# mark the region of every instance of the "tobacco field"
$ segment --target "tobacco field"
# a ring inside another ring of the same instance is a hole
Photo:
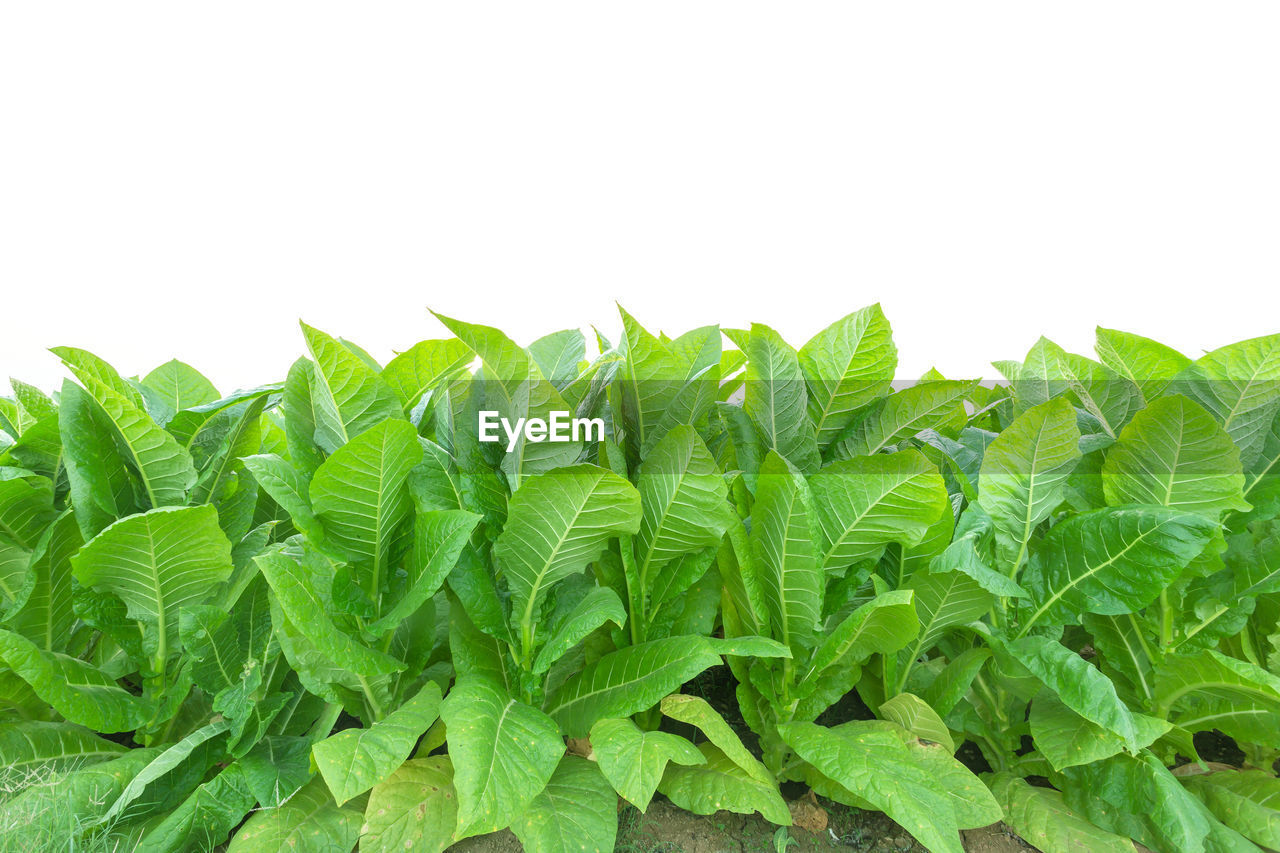
[[[360,346],[303,324],[299,359],[271,383],[225,396],[192,367],[175,360],[132,379],[83,349],[54,347],[69,376],[57,390],[13,382],[13,397],[0,399],[0,851],[441,851],[463,839],[509,828],[528,851],[613,851],[621,806],[645,810],[658,798],[692,814],[760,813],[784,852],[795,800],[822,800],[884,813],[934,853],[962,852],[961,831],[1000,823],[1045,853],[1280,850],[1280,335],[1246,340],[1192,358],[1136,334],[1099,328],[1093,356],[1070,353],[1044,338],[988,382],[930,374],[902,382],[888,319],[873,305],[836,321],[797,350],[766,325],[656,334],[624,312],[617,340],[559,331],[522,348],[497,329],[439,316],[450,337],[418,342],[381,366]],[[604,439],[480,441],[481,411],[525,421],[559,412],[603,422]],[[690,685],[718,669],[730,685],[728,712]]]

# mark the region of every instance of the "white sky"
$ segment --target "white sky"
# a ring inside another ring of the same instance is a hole
[[[8,3],[0,11],[0,373],[51,386],[64,374],[46,346],[82,345],[135,374],[177,355],[205,372],[224,390],[279,378],[303,348],[297,318],[359,342],[379,357],[444,332],[425,307],[503,328],[522,342],[565,326],[616,328],[615,299],[655,330],[768,322],[796,344],[843,313],[880,300],[894,325],[904,377],[936,364],[949,375],[992,375],[989,360],[1020,357],[1041,332],[1072,350],[1089,352],[1095,323],[1136,331],[1194,352],[1280,328],[1280,6],[1273,3],[844,3],[446,4],[226,3],[204,6],[167,3]]]

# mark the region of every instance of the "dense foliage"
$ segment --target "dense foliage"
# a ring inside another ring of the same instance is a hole
[[[1004,821],[1043,851],[1201,851],[1280,849],[1280,335],[1241,342],[1192,360],[1147,338],[1099,328],[1095,361],[1041,339],[1023,361],[996,363],[1006,382],[953,381],[935,373],[895,385],[896,347],[876,305],[842,318],[796,351],[768,326],[656,336],[623,313],[624,336],[590,360],[580,332],[557,332],[522,349],[496,329],[440,317],[454,338],[421,342],[382,367],[358,346],[303,325],[308,350],[281,382],[222,397],[196,370],[175,360],[132,380],[83,349],[55,348],[72,375],[52,397],[20,381],[0,404],[0,828],[6,849],[295,850],[442,850],[458,839],[510,827],[530,851],[612,850],[619,797],[644,810],[657,792],[699,815],[726,809],[791,823],[779,783],[796,781],[837,802],[884,811],[933,851],[960,851],[960,830]],[[481,410],[515,421],[564,411],[605,421],[603,441],[481,443],[476,428]],[[736,682],[738,713],[729,719],[681,685],[726,662]],[[1200,760],[1208,732],[1244,754],[1231,765]]]

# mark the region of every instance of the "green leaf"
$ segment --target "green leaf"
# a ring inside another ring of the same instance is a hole
[[[359,811],[335,805],[322,779],[317,778],[280,808],[260,810],[254,813],[237,833],[227,848],[227,853],[278,853],[283,850],[304,850],[308,853],[350,853],[358,839],[363,818]]]
[[[143,506],[135,490],[134,479],[115,443],[109,418],[87,392],[67,379],[61,388],[59,412],[59,431],[71,497],[83,535],[89,539],[117,519],[137,511]]]
[[[614,849],[618,820],[617,797],[595,764],[575,755],[565,755],[544,789],[535,797],[522,815],[513,822],[512,829],[528,853],[569,853],[573,851],[605,851]]]
[[[918,545],[930,527],[950,506],[945,484],[936,467],[917,451],[909,450],[898,453],[851,459],[831,464],[809,479],[820,564],[824,572],[842,571],[860,561],[877,559],[887,543],[897,542],[907,546]]]
[[[743,407],[761,433],[766,449],[774,451],[805,474],[814,472],[819,464],[817,436],[807,411],[808,401],[805,381],[795,352],[776,331],[762,324],[752,324],[749,334],[728,333],[746,354],[748,359],[745,378],[746,389]]]
[[[1147,401],[1153,401],[1161,394],[1175,376],[1192,363],[1190,359],[1174,350],[1153,340],[1135,334],[1097,327],[1095,349],[1103,363],[1117,373],[1135,383]]]
[[[41,698],[66,719],[102,733],[131,731],[140,727],[148,718],[150,710],[142,700],[117,685],[116,681],[91,664],[63,654],[42,651],[23,636],[0,629],[0,659]]]
[[[774,783],[763,781],[751,775],[711,743],[698,744],[698,749],[704,757],[705,762],[692,766],[668,765],[658,789],[678,807],[695,814],[709,815],[721,810],[748,815],[758,810],[769,822],[783,826],[791,825],[790,811]]]
[[[1006,573],[1012,575],[1022,563],[1035,528],[1061,503],[1066,480],[1081,455],[1077,445],[1080,436],[1074,411],[1066,399],[1058,398],[1029,409],[1012,422],[986,449],[979,475],[979,504],[992,519],[998,548]]]
[[[123,814],[130,805],[139,799],[150,784],[168,775],[185,762],[199,746],[228,730],[230,723],[225,720],[216,720],[197,729],[166,749],[148,763],[128,784],[101,818],[98,824],[108,824],[114,819]]]
[[[232,765],[198,788],[149,832],[134,849],[134,853],[167,853],[174,851],[215,849],[225,841],[230,831],[243,821],[255,804],[255,798],[246,781],[240,765]]]
[[[508,696],[498,685],[486,679],[472,676],[459,679],[441,707],[441,716],[447,728],[450,754],[455,764],[454,782],[458,797],[458,838],[495,831],[508,825],[522,814],[551,777],[564,752],[564,745],[554,721],[542,712]]]
[[[578,376],[580,364],[586,359],[585,339],[579,329],[570,329],[557,332],[541,337],[529,345],[528,352],[538,367],[541,375],[561,389]]]
[[[368,364],[350,349],[323,332],[301,323],[302,332],[318,368],[311,375],[310,390],[315,419],[314,441],[328,453],[333,453],[349,440],[384,420],[404,417],[398,397]]]
[[[1226,656],[1216,650],[1208,649],[1193,655],[1171,655],[1164,658],[1156,667],[1156,699],[1161,710],[1174,724],[1192,733],[1217,729],[1238,740],[1262,744],[1275,744],[1275,731],[1280,725],[1280,678],[1254,664]]]
[[[661,711],[666,716],[697,728],[728,758],[758,781],[773,784],[773,777],[766,767],[747,750],[738,736],[718,712],[704,699],[690,695],[674,694],[662,699]]]
[[[706,759],[690,742],[677,735],[659,731],[643,731],[628,719],[603,719],[596,722],[590,730],[590,742],[601,771],[612,786],[625,799],[644,812],[659,784],[668,763],[689,766],[705,763]]]
[[[811,695],[822,679],[825,670],[836,665],[846,667],[863,663],[874,654],[888,655],[900,650],[916,636],[919,629],[914,604],[914,591],[908,589],[886,591],[858,607],[833,630],[828,633],[797,680],[795,696],[801,698]]]
[[[127,399],[140,409],[143,407],[143,398],[140,392],[131,384],[123,379],[111,365],[88,351],[72,347],[53,347],[49,351],[59,357],[63,362],[87,387],[91,380],[105,386]]]
[[[144,646],[154,652],[161,667],[168,653],[178,648],[179,609],[205,600],[232,573],[231,546],[219,526],[216,508],[206,505],[197,507],[158,509],[123,519],[106,528],[71,559],[74,575],[82,585],[115,594],[125,603],[130,617],[143,625]]]
[[[382,371],[381,378],[396,395],[403,409],[408,412],[418,404],[423,395],[441,385],[464,374],[474,356],[468,346],[460,340],[455,338],[444,340],[428,340],[420,342],[391,360]]]
[[[313,748],[315,763],[339,806],[387,778],[409,756],[418,740],[436,719],[441,701],[441,689],[433,682],[428,682],[425,687],[398,709],[366,729],[347,729],[317,743]]]
[[[1115,616],[1140,610],[1152,602],[1206,546],[1218,526],[1199,516],[1153,506],[1093,510],[1073,517],[1053,527],[1040,545],[1034,549],[1021,583],[1030,593],[1029,615],[1022,622],[1021,635],[1037,624],[1059,625],[1073,622],[1084,612]]]
[[[582,570],[603,551],[610,537],[637,532],[640,522],[640,496],[629,482],[604,468],[583,464],[554,470],[528,478],[510,499],[507,523],[494,545],[494,557],[507,577],[512,594],[512,611],[521,626],[526,653],[530,649],[535,609],[552,584]]]
[[[800,349],[797,359],[808,390],[808,413],[815,427],[819,449],[825,449],[848,426],[856,410],[886,393],[897,365],[897,350],[893,343],[891,327],[878,303],[843,317],[820,332]]]
[[[389,674],[404,669],[404,664],[381,651],[363,645],[337,627],[327,612],[326,601],[319,594],[320,585],[326,583],[323,578],[284,554],[268,553],[256,558],[256,562],[272,589],[275,600],[291,624],[318,650],[337,666],[366,678]]]
[[[1102,483],[1108,504],[1155,504],[1201,515],[1216,522],[1227,511],[1244,511],[1250,508],[1243,498],[1244,478],[1237,449],[1227,434],[1204,409],[1186,397],[1172,396],[1157,400],[1138,413],[1120,434],[1119,440],[1107,453],[1102,469]]]
[[[950,629],[970,622],[986,613],[994,602],[994,598],[972,578],[960,572],[928,573],[917,572],[907,585],[914,593],[914,604],[919,623],[919,630],[915,641],[909,648],[909,659],[914,660],[923,652],[928,650]]]
[[[969,381],[930,380],[897,391],[884,400],[883,404],[870,410],[864,419],[856,423],[847,437],[840,439],[830,452],[836,459],[873,455],[927,430],[952,433],[964,426],[968,417],[964,404],[965,398],[972,394],[977,382]]]
[[[1034,698],[1031,705],[1030,726],[1036,747],[1055,770],[1108,758],[1126,750],[1127,746],[1123,739],[1110,731],[1087,720],[1069,708],[1051,692],[1043,691]],[[1137,748],[1145,748],[1168,732],[1171,726],[1167,721],[1135,713],[1134,718]]]
[[[237,765],[243,772],[246,784],[256,801],[264,808],[277,808],[289,800],[311,780],[315,773],[311,758],[312,741],[309,737],[270,735],[261,740],[240,759]]]
[[[878,715],[883,719],[893,722],[923,739],[935,742],[945,747],[950,755],[957,749],[947,726],[935,710],[919,697],[911,693],[900,693],[880,705]]]
[[[1135,848],[1128,838],[1101,829],[1070,809],[1065,802],[1061,793],[1052,789],[1033,786],[1024,780],[1002,772],[987,782],[993,793],[1004,809],[1006,822],[1027,842],[1045,853],[1132,853]]]
[[[689,426],[676,426],[669,431],[648,454],[637,473],[637,488],[641,497],[642,520],[635,542],[638,559],[638,587],[645,595],[651,591],[651,581],[661,568],[691,552],[718,545],[730,521],[726,500],[727,489],[713,458],[694,429]],[[654,583],[664,594],[655,596],[649,604],[654,610],[666,599],[684,592],[678,584]]]
[[[534,674],[544,673],[563,655],[598,628],[608,622],[612,622],[620,628],[626,623],[626,611],[621,601],[613,590],[607,587],[593,587],[575,606],[558,627],[553,635],[539,651],[531,669]]]
[[[385,569],[392,558],[396,539],[412,513],[413,507],[407,484],[409,473],[424,457],[413,426],[402,420],[386,420],[359,434],[334,452],[316,471],[310,483],[311,504],[330,541],[352,560],[360,563],[368,573],[365,589],[373,599],[379,596]]]
[[[771,451],[761,468],[752,515],[751,542],[753,563],[773,627],[773,635],[797,653],[811,644],[821,617],[822,577],[814,552],[808,488],[803,478],[784,458]]]
[[[35,549],[42,534],[57,515],[53,504],[54,494],[53,484],[47,479],[21,469],[0,467],[0,541],[8,541],[29,552]]]
[[[1202,356],[1175,379],[1170,390],[1192,397],[1217,418],[1239,450],[1242,464],[1248,468],[1259,453],[1280,404],[1280,334],[1230,344]]]
[[[310,497],[310,474],[298,469],[276,454],[256,454],[243,457],[242,461],[260,487],[283,509],[287,512],[295,527],[318,547],[325,542],[325,534],[314,513]]]
[[[384,611],[378,620],[367,627],[376,636],[392,630],[415,612],[438,591],[449,573],[457,564],[460,554],[481,517],[477,514],[459,510],[440,510],[417,513],[414,524],[414,542],[409,558],[405,564],[406,574],[403,579],[397,578],[394,587],[400,592],[389,609],[384,599]]]
[[[859,805],[865,803],[884,812],[935,853],[963,853],[955,811],[946,791],[940,788],[933,775],[918,763],[900,738],[889,731],[862,723],[850,723],[828,729],[812,723],[794,722],[780,724],[778,729],[786,744],[825,777],[839,786],[819,792],[839,800],[849,800],[841,791],[853,794]]]
[[[365,822],[360,839],[361,853],[399,853],[409,850],[425,853],[440,853],[453,843],[458,807],[453,785],[453,768],[447,755],[409,760],[373,789],[365,813]]]
[[[220,398],[220,394],[210,381],[191,366],[174,359],[152,370],[141,382],[149,411],[159,424],[164,425],[178,412],[214,402]]]
[[[1141,396],[1135,386],[1107,367],[1082,356],[1069,353],[1042,336],[1029,353],[1019,372],[1013,387],[1016,399],[1023,406],[1040,404],[1064,392],[1070,392],[1106,436],[1114,437],[1139,405]]]
[[[1007,645],[1006,652],[1028,670],[1065,705],[1087,720],[1120,737],[1129,751],[1137,751],[1138,737],[1133,715],[1119,698],[1111,681],[1083,658],[1057,641],[1048,637],[1035,635],[1024,637]]]
[[[682,684],[708,668],[720,664],[720,656],[699,636],[678,636],[650,641],[609,653],[568,678],[546,703],[547,711],[568,737],[584,737],[598,720],[628,716],[650,708]]]
[[[1262,847],[1280,848],[1280,779],[1263,770],[1235,771],[1231,770],[1187,777],[1182,780],[1184,785],[1204,802],[1218,819]]]
[[[25,600],[8,619],[9,627],[30,639],[47,652],[65,650],[75,618],[72,605],[72,580],[71,557],[82,547],[83,539],[73,511],[66,511],[46,529],[31,556]]]
[[[24,721],[0,722],[0,764],[18,779],[39,775],[59,773],[118,757],[127,748],[98,736],[88,729],[71,723]]]

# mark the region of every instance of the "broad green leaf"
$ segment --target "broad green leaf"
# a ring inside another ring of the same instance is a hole
[[[481,516],[461,510],[440,510],[417,513],[414,524],[414,541],[409,557],[405,562],[406,576],[393,578],[394,603],[388,608],[384,601],[384,611],[377,621],[367,627],[376,636],[393,629],[415,612],[439,590],[446,577],[458,562],[459,556]]]
[[[1218,819],[1262,847],[1280,849],[1280,780],[1270,773],[1260,770],[1224,771],[1184,778],[1182,783],[1203,801]]]
[[[1154,506],[1099,509],[1074,516],[1053,527],[1033,552],[1021,582],[1031,595],[1027,617],[1022,621],[1021,634],[1026,634],[1036,624],[1060,625],[1072,622],[1084,612],[1113,616],[1138,611],[1152,602],[1205,547],[1218,527],[1200,516]]]
[[[1141,396],[1136,387],[1105,365],[1066,351],[1042,336],[1029,353],[1013,385],[1015,396],[1022,406],[1038,405],[1064,392],[1070,392],[1105,435],[1114,437],[1141,403]]]
[[[391,360],[381,372],[381,378],[394,392],[406,412],[414,408],[427,392],[462,375],[474,357],[469,347],[462,341],[455,338],[444,340],[428,340],[420,342]]]
[[[710,815],[722,809],[741,814],[749,814],[758,811],[770,822],[782,826],[791,826],[791,816],[786,803],[779,793],[775,783],[763,781],[751,775],[710,742],[697,745],[705,761],[691,766],[668,764],[658,790],[679,807],[695,814]]]
[[[324,544],[325,536],[312,508],[310,496],[310,474],[295,467],[276,454],[256,454],[247,456],[241,460],[260,487],[283,509],[287,512],[297,530],[305,535],[316,545]]]
[[[143,395],[147,403],[148,410],[159,424],[164,425],[179,411],[219,401],[220,395],[216,388],[210,381],[191,366],[174,359],[152,370],[141,382]]]
[[[940,714],[944,716],[950,713],[964,697],[975,679],[992,655],[991,649],[981,647],[975,647],[966,650],[948,662],[945,667],[920,691],[921,697]]]
[[[914,604],[914,593],[911,589],[886,591],[857,608],[827,635],[797,679],[796,696],[802,698],[812,693],[822,679],[824,671],[832,665],[849,666],[863,663],[874,654],[888,655],[900,650],[916,636],[919,629]]]
[[[661,711],[666,716],[697,728],[728,758],[757,780],[768,783],[773,783],[773,777],[765,766],[748,751],[738,736],[718,712],[703,698],[690,695],[672,694],[661,701]]]
[[[339,806],[368,790],[389,776],[410,754],[419,738],[437,718],[441,697],[440,687],[429,681],[424,688],[402,706],[368,728],[344,730],[316,744],[312,749],[315,763]]]
[[[1237,449],[1228,435],[1202,407],[1186,397],[1173,396],[1158,399],[1138,413],[1120,434],[1119,440],[1107,453],[1102,469],[1102,483],[1108,504],[1154,504],[1199,514],[1215,522],[1227,511],[1242,511],[1250,509],[1243,497],[1244,480]]]
[[[594,763],[574,755],[565,755],[544,789],[536,795],[522,815],[513,822],[512,829],[528,853],[569,853],[573,851],[606,851],[614,848],[618,821],[617,796]]]
[[[47,651],[61,651],[66,647],[75,618],[72,606],[72,575],[70,559],[84,543],[73,512],[67,510],[45,530],[31,555],[27,582],[18,595],[23,600],[8,620],[8,627],[25,636]]]
[[[510,499],[507,523],[494,545],[494,556],[505,575],[512,593],[512,611],[521,626],[526,652],[531,646],[535,609],[549,588],[559,580],[581,571],[599,555],[613,536],[636,533],[640,523],[640,496],[628,481],[598,466],[584,464],[550,471],[527,479]]]
[[[819,465],[818,445],[815,430],[807,412],[808,400],[805,381],[795,352],[776,331],[762,324],[752,324],[749,334],[726,332],[746,354],[748,359],[745,378],[746,388],[743,409],[759,429],[766,448],[777,453],[805,474],[814,472]]]
[[[447,755],[409,760],[371,791],[359,843],[362,853],[400,853],[407,850],[425,853],[440,853],[453,843],[458,808],[453,786],[453,768]]]
[[[1097,327],[1095,349],[1102,363],[1137,385],[1145,400],[1152,401],[1159,397],[1175,376],[1191,364],[1191,360],[1174,350],[1151,339],[1130,333]]]
[[[963,573],[974,580],[984,589],[997,597],[1012,598],[1029,598],[1027,591],[1010,577],[991,568],[986,561],[987,548],[985,539],[992,526],[991,521],[978,506],[971,504],[966,510],[954,532],[954,540],[928,562],[929,572],[936,574],[951,572]],[[950,512],[945,517],[950,520]]]
[[[1065,769],[1064,794],[1071,808],[1102,828],[1134,836],[1145,845],[1164,850],[1190,851],[1206,849],[1204,844],[1211,831],[1211,818],[1208,811],[1191,796],[1159,760],[1147,750],[1136,756],[1118,755],[1108,759]]]
[[[43,420],[57,414],[57,406],[49,396],[34,386],[11,377],[10,382],[14,397],[26,412],[37,421]]]
[[[0,467],[0,540],[9,542],[28,552],[35,549],[44,530],[58,516],[53,504],[54,493],[53,484],[47,479],[21,469]]]
[[[0,722],[0,763],[6,771],[22,778],[63,772],[114,758],[126,751],[125,747],[102,738],[85,728],[71,723],[24,721]]]
[[[144,501],[137,493],[133,476],[116,446],[109,418],[87,392],[68,379],[62,386],[59,411],[59,431],[71,497],[83,535],[89,539],[114,521],[143,508]]]
[[[852,723],[828,729],[812,723],[795,722],[778,725],[782,738],[797,754],[838,787],[821,791],[827,796],[843,800],[840,789],[854,795],[858,801],[883,811],[935,853],[963,853],[954,806],[931,773],[918,763],[900,738],[891,732],[864,723]]]
[[[188,490],[195,484],[197,477],[190,453],[178,443],[172,435],[160,427],[146,411],[126,396],[92,378],[87,378],[86,389],[114,426],[114,438],[121,454],[136,474],[144,496],[151,507],[173,506],[185,503]]]
[[[151,709],[139,698],[117,685],[116,681],[91,664],[63,654],[42,651],[23,636],[0,629],[0,660],[46,702],[67,720],[104,733],[131,731],[138,728],[147,720]]]
[[[752,560],[773,627],[773,635],[797,653],[811,644],[821,616],[822,574],[815,555],[808,487],[803,478],[784,458],[771,450],[761,468],[752,515],[751,543]]]
[[[126,605],[129,617],[143,625],[144,643],[162,667],[168,654],[178,648],[179,609],[202,602],[232,573],[231,546],[219,526],[216,508],[206,505],[197,507],[158,509],[123,519],[106,528],[71,559],[74,575],[81,584],[117,595]]]
[[[547,642],[539,651],[531,671],[536,674],[544,673],[563,655],[598,628],[608,622],[612,622],[620,628],[624,626],[627,618],[625,608],[615,592],[607,587],[593,587],[574,607]]]
[[[395,544],[413,510],[407,482],[409,473],[424,457],[413,426],[402,420],[386,420],[359,434],[333,453],[315,472],[310,485],[311,504],[330,541],[360,566],[366,580],[362,585],[373,599],[378,597]]]
[[[1083,658],[1057,641],[1044,636],[1032,635],[1016,640],[1005,647],[1008,654],[1029,671],[1065,705],[1083,718],[1120,737],[1129,751],[1137,751],[1138,734],[1132,713],[1119,698],[1111,681]]]
[[[235,835],[227,848],[227,853],[277,853],[284,850],[304,850],[308,853],[350,853],[358,839],[363,818],[360,812],[349,808],[341,808],[334,803],[322,779],[317,778],[280,808],[256,811]]]
[[[1260,451],[1280,405],[1280,334],[1231,344],[1204,355],[1179,375],[1170,386],[1171,391],[1192,397],[1217,418],[1239,450],[1242,464],[1249,468]]]
[[[231,724],[225,720],[216,720],[197,729],[166,749],[150,761],[126,786],[99,821],[100,824],[108,824],[114,819],[124,814],[126,809],[141,797],[148,786],[171,773],[190,757],[195,750],[206,742],[226,732]]]
[[[1058,398],[1029,409],[1010,424],[986,449],[979,475],[979,504],[992,519],[1002,564],[1007,574],[1013,575],[1021,565],[1036,527],[1061,503],[1066,480],[1081,455],[1077,445],[1080,436],[1074,411],[1066,400]]]
[[[851,728],[876,728],[893,734],[906,746],[915,763],[931,775],[940,789],[945,791],[953,809],[956,822],[960,829],[970,829],[992,824],[1001,818],[1001,809],[990,792],[980,779],[954,756],[943,744],[923,739],[914,732],[890,721],[863,721],[853,724]]]
[[[458,797],[458,838],[495,831],[506,826],[521,815],[547,783],[564,753],[564,746],[555,722],[544,713],[508,696],[497,684],[480,677],[464,677],[457,682],[441,706],[441,716],[447,728],[449,749],[455,770],[454,783]]]
[[[311,753],[312,739],[308,737],[269,735],[257,743],[240,758],[237,765],[243,773],[247,787],[262,808],[277,808],[289,800],[308,783],[315,774]]]
[[[84,385],[88,385],[91,380],[103,385],[129,400],[135,407],[142,409],[144,402],[141,393],[131,384],[122,378],[115,368],[97,356],[85,350],[72,347],[53,347],[49,351],[59,357]]]
[[[301,328],[317,368],[312,373],[310,387],[315,420],[314,441],[327,452],[332,453],[352,438],[387,419],[402,418],[403,412],[398,398],[373,368],[350,349],[327,334],[302,323]]]
[[[652,707],[682,684],[708,668],[720,664],[720,656],[699,636],[678,636],[650,641],[609,653],[568,678],[546,703],[546,710],[568,737],[584,737],[598,720],[629,716]]]
[[[883,719],[893,722],[922,739],[935,742],[946,748],[948,754],[954,754],[956,746],[946,725],[936,711],[921,698],[911,693],[900,693],[880,705],[877,714]]]
[[[644,812],[647,808],[663,776],[664,770],[668,763],[687,766],[705,763],[706,759],[690,742],[677,735],[660,731],[643,731],[628,719],[601,719],[593,725],[590,732],[591,745],[601,771],[609,782],[622,797]]]
[[[1134,847],[1128,838],[1101,829],[1070,809],[1065,802],[1061,793],[1052,789],[1033,786],[1024,780],[1005,773],[997,774],[988,784],[1004,810],[1006,822],[1026,841],[1046,853],[1133,853]]]
[[[994,598],[972,578],[960,572],[929,573],[916,573],[910,580],[909,587],[914,593],[913,599],[919,623],[919,630],[913,643],[908,647],[911,661],[928,650],[950,629],[967,623],[986,613],[994,602]]]
[[[842,571],[860,561],[877,559],[887,543],[897,542],[907,546],[917,545],[933,523],[950,508],[946,487],[936,467],[917,451],[908,450],[899,453],[858,458],[833,463],[809,479],[819,561],[824,572]]]
[[[642,519],[635,541],[638,558],[638,587],[643,595],[651,590],[650,581],[665,566],[690,552],[718,545],[730,520],[726,505],[727,489],[714,460],[695,430],[688,426],[678,426],[671,429],[648,454],[637,473],[637,488],[641,497]],[[670,584],[661,584],[663,590],[671,590],[666,597],[684,592]],[[655,609],[664,599],[656,597],[650,604]]]
[[[894,392],[853,427],[848,436],[839,440],[830,452],[838,459],[873,455],[927,430],[952,433],[964,426],[968,417],[964,404],[965,398],[971,395],[976,385],[973,381],[929,380]]]
[[[843,317],[816,335],[799,350],[798,360],[808,391],[808,412],[816,430],[819,449],[825,449],[848,426],[856,410],[886,393],[897,366],[897,350],[893,343],[890,325],[878,303]]]
[[[402,662],[382,652],[364,645],[338,628],[328,613],[325,599],[321,597],[320,586],[326,579],[290,557],[279,553],[267,553],[256,558],[256,563],[271,587],[275,600],[291,624],[318,650],[336,665],[359,676],[368,678],[400,671],[405,667]]]
[[[168,853],[174,851],[215,849],[224,842],[231,831],[244,820],[256,802],[239,764],[235,764],[228,767],[212,779],[202,784],[174,810],[149,832],[134,849],[134,853]]]
[[[1095,647],[1099,653],[1099,666],[1123,693],[1128,689],[1130,696],[1144,702],[1154,699],[1154,687],[1150,654],[1151,648],[1140,619],[1132,614],[1121,616],[1100,616],[1089,614],[1082,619],[1084,626],[1091,636]]]
[[[1263,744],[1276,744],[1275,732],[1280,725],[1280,677],[1246,661],[1237,660],[1211,649],[1192,655],[1170,655],[1157,665],[1155,678],[1158,707],[1174,724],[1192,733],[1216,729],[1239,740]]]
[[[557,332],[541,337],[529,345],[528,351],[543,377],[562,389],[579,374],[579,366],[586,358],[585,339],[580,330],[572,329]]]
[[[1126,750],[1126,743],[1118,735],[1085,719],[1069,708],[1050,692],[1046,691],[1037,695],[1032,702],[1029,720],[1036,747],[1055,770],[1108,758]],[[1133,713],[1136,736],[1136,747],[1145,748],[1170,730],[1171,726],[1166,720]]]

